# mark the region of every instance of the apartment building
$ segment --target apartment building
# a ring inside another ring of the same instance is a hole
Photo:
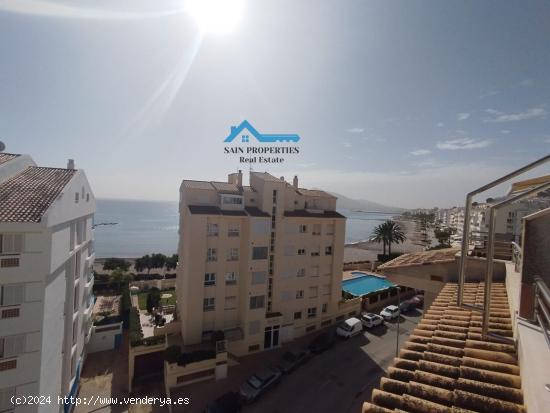
[[[299,188],[297,176],[291,184],[266,173],[250,172],[250,186],[244,186],[242,172],[229,175],[228,182],[211,182],[184,180],[180,190],[180,237],[177,282],[178,311],[184,345],[202,343],[212,331],[223,330],[228,341],[229,351],[237,355],[273,348],[334,321],[341,295],[342,264],[345,234],[345,217],[336,212],[336,198],[324,191]]]
[[[74,162],[70,161],[67,169],[38,167],[30,156],[0,153],[0,412],[50,412],[69,411],[71,406],[58,402],[58,397],[74,395],[78,385],[80,369],[85,355],[85,345],[90,336],[91,322],[93,274],[91,270],[94,257],[92,228],[95,200],[89,184],[83,171],[74,168]],[[11,396],[39,396],[51,396],[51,403],[17,406],[12,405]]]

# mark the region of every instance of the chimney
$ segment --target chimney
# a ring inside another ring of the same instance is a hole
[[[241,187],[242,187],[243,183],[243,175],[242,170],[238,170],[237,183],[238,186]]]
[[[242,187],[242,177],[243,177],[241,169],[240,171],[239,169],[237,173],[232,173],[228,175],[228,183],[232,184],[236,184],[238,186]]]
[[[281,176],[280,179],[282,181],[284,181],[284,176]]]
[[[75,169],[75,163],[73,159],[69,159],[68,158],[67,169]]]
[[[293,187],[296,189],[298,189],[298,177],[296,174],[293,179]]]

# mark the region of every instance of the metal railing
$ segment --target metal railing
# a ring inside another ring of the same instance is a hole
[[[482,333],[483,337],[491,337],[500,341],[510,341],[510,338],[488,332],[489,325],[491,302],[491,293],[494,263],[496,215],[500,208],[546,189],[550,187],[550,183],[541,184],[535,188],[500,202],[489,207],[488,221],[489,225],[487,243],[487,251],[484,296],[483,306],[468,304],[463,302],[464,287],[466,275],[466,268],[470,235],[471,210],[473,197],[508,181],[513,178],[545,163],[550,161],[550,154],[500,178],[497,179],[467,194],[465,206],[461,255],[459,270],[458,284],[457,305],[462,308],[480,312],[483,316]]]
[[[540,277],[535,277],[535,319],[541,328],[544,336],[546,340],[548,346],[550,349],[550,336],[548,331],[550,330],[550,290],[548,287]]]

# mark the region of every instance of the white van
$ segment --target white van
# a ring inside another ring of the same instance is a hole
[[[346,320],[339,325],[336,330],[336,334],[339,336],[347,339],[361,333],[363,328],[361,321],[357,318],[353,317]]]

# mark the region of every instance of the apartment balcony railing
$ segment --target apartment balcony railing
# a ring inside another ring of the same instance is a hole
[[[546,341],[550,350],[550,337],[549,333],[550,327],[550,290],[543,280],[539,277],[535,277],[535,319],[541,328]]]

